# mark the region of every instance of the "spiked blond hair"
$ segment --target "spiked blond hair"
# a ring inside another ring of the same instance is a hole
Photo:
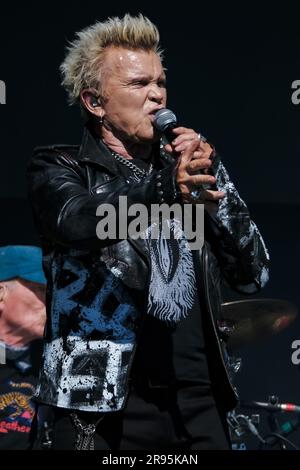
[[[69,104],[78,103],[81,90],[85,88],[95,88],[101,91],[101,67],[105,48],[109,46],[121,46],[131,49],[141,49],[156,52],[162,60],[162,51],[159,46],[159,32],[155,25],[146,17],[141,14],[134,17],[127,13],[123,18],[115,17],[109,18],[104,22],[98,22],[76,33],[76,39],[69,45],[65,59],[61,65],[60,70],[62,74],[62,84],[68,94]]]

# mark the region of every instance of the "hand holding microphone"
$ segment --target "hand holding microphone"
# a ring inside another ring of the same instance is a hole
[[[172,151],[174,158],[178,157],[177,178],[176,178],[184,199],[190,202],[196,202],[200,200],[218,200],[224,197],[224,193],[216,190],[214,187],[215,181],[215,177],[208,173],[212,164],[211,155],[213,150],[210,145],[206,143],[206,139],[192,129],[177,126],[177,118],[173,112],[165,108],[160,110],[155,114],[154,125],[166,138],[169,143],[165,148],[168,152]]]

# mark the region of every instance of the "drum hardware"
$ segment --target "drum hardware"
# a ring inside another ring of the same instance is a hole
[[[232,382],[234,382],[236,373],[241,369],[242,359],[234,354],[240,347],[278,333],[291,324],[297,315],[297,309],[295,305],[285,300],[273,299],[253,299],[222,303],[222,312],[223,320],[219,321],[218,326],[224,345],[224,351],[225,359]],[[283,424],[279,424],[278,412],[294,411],[300,413],[300,406],[292,404],[280,404],[276,395],[271,395],[267,403],[254,401],[250,402],[241,401],[237,408],[226,415],[234,451],[247,449],[246,439],[251,435],[258,440],[260,449],[268,449],[279,443],[281,450],[286,450],[288,443],[291,447],[299,449],[285,437],[300,426],[300,416],[293,420]],[[264,437],[258,430],[261,419],[260,413],[248,415],[243,413],[242,408],[249,408],[259,411],[265,410],[269,413],[267,421],[271,432]]]
[[[300,406],[292,403],[279,403],[279,398],[275,395],[270,395],[267,402],[262,402],[254,401],[250,402],[244,401],[239,402],[242,408],[248,408],[260,410],[264,410],[268,412],[267,420],[271,432],[264,436],[261,448],[271,448],[278,444],[279,444],[281,450],[288,450],[287,444],[294,449],[300,450],[300,448],[288,439],[286,437],[292,432],[300,427]],[[293,413],[298,415],[291,420],[280,425],[278,417],[279,414],[288,413]]]
[[[260,434],[258,430],[258,426],[260,423],[260,414],[253,414],[250,416],[237,412],[237,410],[234,410],[228,413],[227,418],[232,445],[232,450],[246,450],[247,446],[245,440],[246,436],[250,434],[254,435],[261,443],[265,443],[264,439]]]
[[[289,301],[277,299],[249,299],[245,300],[222,303],[222,312],[223,320],[220,322],[219,329],[224,335],[230,349],[234,351],[245,345],[278,333],[290,325],[297,315],[297,309],[295,305]]]

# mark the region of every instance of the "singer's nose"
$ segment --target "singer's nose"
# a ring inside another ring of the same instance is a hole
[[[165,91],[157,85],[155,84],[153,84],[149,90],[148,97],[150,100],[160,104],[162,103],[165,95]]]

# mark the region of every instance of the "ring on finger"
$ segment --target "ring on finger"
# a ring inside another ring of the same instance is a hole
[[[199,132],[197,136],[200,141],[206,142],[208,140],[200,133]]]
[[[190,194],[190,196],[191,200],[196,201],[200,200],[203,196],[203,190],[198,189],[193,191]]]

